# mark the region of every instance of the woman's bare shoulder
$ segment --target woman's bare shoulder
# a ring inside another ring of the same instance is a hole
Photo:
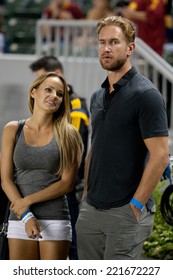
[[[14,130],[18,128],[18,121],[12,120],[14,121],[11,121],[5,124],[4,129],[8,129],[6,130],[10,129],[14,129]]]
[[[4,128],[3,129],[3,133],[6,133],[4,134],[11,136],[9,135],[14,136],[16,134],[18,127],[18,121],[12,120],[14,121],[11,121],[5,124]]]

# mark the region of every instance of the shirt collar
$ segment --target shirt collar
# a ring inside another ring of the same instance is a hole
[[[113,84],[113,86],[116,91],[118,90],[128,82],[136,73],[137,72],[134,66],[132,66],[132,68],[120,79],[117,83]],[[101,87],[104,88],[109,88],[109,83],[108,76],[102,84]]]

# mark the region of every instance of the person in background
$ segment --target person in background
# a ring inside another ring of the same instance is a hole
[[[48,19],[65,20],[80,19],[84,18],[84,14],[82,8],[77,3],[69,1],[59,0],[50,0],[49,5],[45,8],[44,9],[42,13],[42,19]],[[48,30],[47,26],[44,26],[43,31],[44,36],[44,40],[47,40],[48,36]],[[53,42],[55,38],[53,37],[55,36],[54,32],[55,32],[53,28],[52,31],[52,39],[51,37],[52,42]],[[63,36],[63,31],[62,33],[62,38]]]
[[[91,20],[97,20],[108,16],[113,15],[113,11],[111,9],[111,1],[109,0],[92,0],[92,6],[89,10],[86,15],[86,19]]]
[[[4,11],[5,0],[0,0],[0,17],[1,19],[1,15],[5,12]]]
[[[8,41],[6,37],[6,35],[4,31],[3,24],[4,18],[3,5],[1,10],[1,2],[0,4],[0,54],[7,53],[8,53]]]
[[[166,38],[165,17],[166,13],[164,0],[131,0],[130,2],[129,0],[129,4],[127,7],[123,7],[121,12],[123,16],[129,19],[135,23],[137,27],[137,36],[140,38],[147,44],[157,53],[161,56],[163,55],[163,48]]]
[[[131,58],[135,49],[135,28],[131,21],[120,16],[113,16],[99,20],[97,27],[99,60],[103,69],[107,70],[108,75],[101,88],[92,95],[90,103],[91,121],[91,146],[86,160],[85,177],[85,186],[83,198],[77,223],[76,222],[78,255],[80,260],[130,260],[140,259],[143,244],[153,228],[155,207],[152,194],[169,162],[167,116],[163,97],[150,80],[138,73],[136,69],[131,64]]]
[[[25,120],[25,124],[16,144],[14,149],[14,142],[15,136],[18,126],[18,121],[12,121],[6,124],[3,130],[2,139],[1,162],[1,178],[2,188],[11,202],[7,237],[9,241],[9,256],[10,260],[58,260],[67,259],[70,247],[71,237],[71,226],[66,197],[65,195],[73,189],[76,178],[77,171],[81,161],[83,146],[80,134],[70,122],[69,96],[67,86],[63,77],[53,72],[49,72],[36,79],[32,84],[29,90],[29,107],[31,112],[31,116]],[[14,165],[15,167],[15,181],[13,177]]]
[[[171,0],[165,0],[166,4],[166,14],[165,18],[166,34],[166,43],[172,43],[173,41],[173,1]]]
[[[171,4],[169,0],[130,0],[129,5],[126,7],[122,8],[122,15],[130,19],[136,24],[137,28],[137,36],[140,38],[159,55],[164,58],[164,44],[167,42],[168,36],[167,30],[172,30],[167,28],[169,26],[170,28],[170,17],[167,10],[171,8]],[[167,107],[168,125],[170,125],[170,113],[171,99],[170,95],[172,91],[171,84],[167,80]],[[158,78],[159,85],[159,89],[162,93],[163,82],[162,77],[159,73]],[[153,82],[153,70],[151,66],[149,68],[150,78]]]
[[[84,168],[85,163],[85,159],[88,147],[89,122],[89,114],[85,98],[80,97],[73,91],[73,87],[70,85],[68,85],[68,89],[70,101],[70,106],[71,122],[76,128],[79,131],[83,141],[84,149],[81,164],[78,171],[76,180],[74,188],[71,192],[67,194],[68,204],[70,212],[72,227],[72,241],[69,253],[69,259],[78,260],[77,249],[76,233],[75,226],[79,212],[79,207],[80,199],[80,194],[83,190]],[[44,56],[39,58],[30,65],[30,69],[35,73],[36,77],[38,77],[44,73],[51,71],[53,71],[58,74],[63,75],[63,71],[64,72],[62,63],[54,56]]]
[[[73,46],[75,46],[76,55],[81,55],[82,53],[86,53],[90,56],[97,56],[97,42],[95,38],[95,28],[89,26],[82,29],[84,30],[77,36],[73,42]],[[113,11],[111,9],[111,1],[109,0],[91,0],[92,4],[91,8],[87,11],[85,18],[85,19],[89,21],[96,20],[112,15],[113,15]]]
[[[1,22],[0,24],[0,54],[6,53],[5,52],[5,44],[6,46],[4,31],[3,33],[1,26]]]
[[[85,16],[84,15],[82,8],[80,5],[74,2],[63,0],[50,0],[49,5],[43,10],[42,17],[46,19],[68,19],[66,20],[73,19],[81,19]]]
[[[119,0],[121,1],[116,1],[115,5],[114,6],[114,15],[121,16],[122,16],[122,9],[123,7],[127,7],[129,5],[129,1],[131,0]]]

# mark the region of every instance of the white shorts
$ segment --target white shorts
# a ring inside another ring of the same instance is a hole
[[[55,241],[66,240],[71,241],[72,239],[72,231],[71,224],[70,220],[37,220],[40,224],[41,233],[42,238],[38,238],[32,239],[27,236],[25,229],[25,224],[21,221],[11,221],[10,219],[8,226],[7,238],[15,238],[25,240],[32,240],[39,241],[50,240]]]

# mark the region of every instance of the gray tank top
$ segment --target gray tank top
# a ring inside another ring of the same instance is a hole
[[[28,195],[39,191],[45,188],[51,184],[58,181],[60,178],[55,175],[59,167],[60,159],[60,155],[56,140],[54,137],[49,144],[44,146],[38,147],[29,146],[25,141],[24,134],[23,130],[22,130],[15,148],[13,156],[14,163],[16,168],[15,179],[16,184],[23,197]],[[32,211],[36,218],[41,219],[54,220],[58,220],[69,219],[69,213],[67,204],[67,200],[66,195],[58,198],[43,202],[31,205],[30,210]],[[11,210],[9,218],[11,220],[18,220],[15,214]]]

